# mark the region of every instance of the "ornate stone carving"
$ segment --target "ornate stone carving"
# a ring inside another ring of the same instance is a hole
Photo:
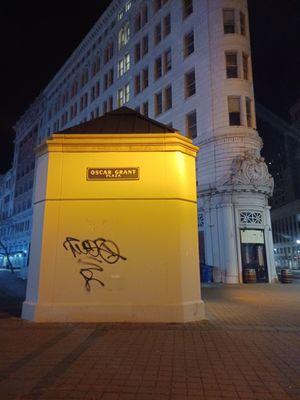
[[[259,150],[252,149],[245,152],[245,154],[237,156],[232,162],[230,176],[226,176],[221,179],[217,185],[218,189],[222,191],[230,186],[233,189],[254,191],[264,193],[268,195],[272,195],[274,186],[274,181],[272,177],[269,173],[268,168],[263,157],[260,156]]]

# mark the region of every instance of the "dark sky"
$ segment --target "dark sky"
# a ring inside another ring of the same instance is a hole
[[[88,0],[84,2],[53,0],[51,2],[38,0],[14,1],[2,1],[0,7],[0,35],[1,39],[0,80],[0,133],[1,137],[0,158],[0,173],[5,172],[10,166],[13,150],[13,125],[49,81],[91,28],[107,5],[110,0]],[[300,50],[299,46],[300,32],[300,0],[248,0],[249,5],[255,92],[256,100],[287,120],[288,110],[300,94]]]

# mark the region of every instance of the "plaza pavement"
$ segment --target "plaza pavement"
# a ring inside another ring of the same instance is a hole
[[[300,399],[300,283],[269,285],[265,284],[251,285],[213,285],[202,288],[203,297],[206,303],[207,321],[182,325],[178,324],[38,324],[22,321],[19,317],[21,303],[25,292],[25,283],[3,270],[0,274],[0,400],[25,399],[156,400],[191,400],[248,399],[267,400]]]

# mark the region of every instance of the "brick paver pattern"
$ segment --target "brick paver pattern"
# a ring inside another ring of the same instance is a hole
[[[247,399],[267,400],[300,399],[300,284],[263,285],[214,285],[202,289],[208,319],[199,323],[181,324],[37,324],[23,321],[9,312],[7,307],[0,311],[0,400],[22,399],[159,400],[192,400]]]

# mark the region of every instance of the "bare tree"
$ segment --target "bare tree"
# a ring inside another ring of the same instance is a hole
[[[10,259],[10,255],[7,248],[1,240],[0,241],[0,245],[2,248],[4,252],[0,252],[0,254],[4,255],[5,256],[6,256],[11,273],[14,273],[14,268],[12,264]]]

